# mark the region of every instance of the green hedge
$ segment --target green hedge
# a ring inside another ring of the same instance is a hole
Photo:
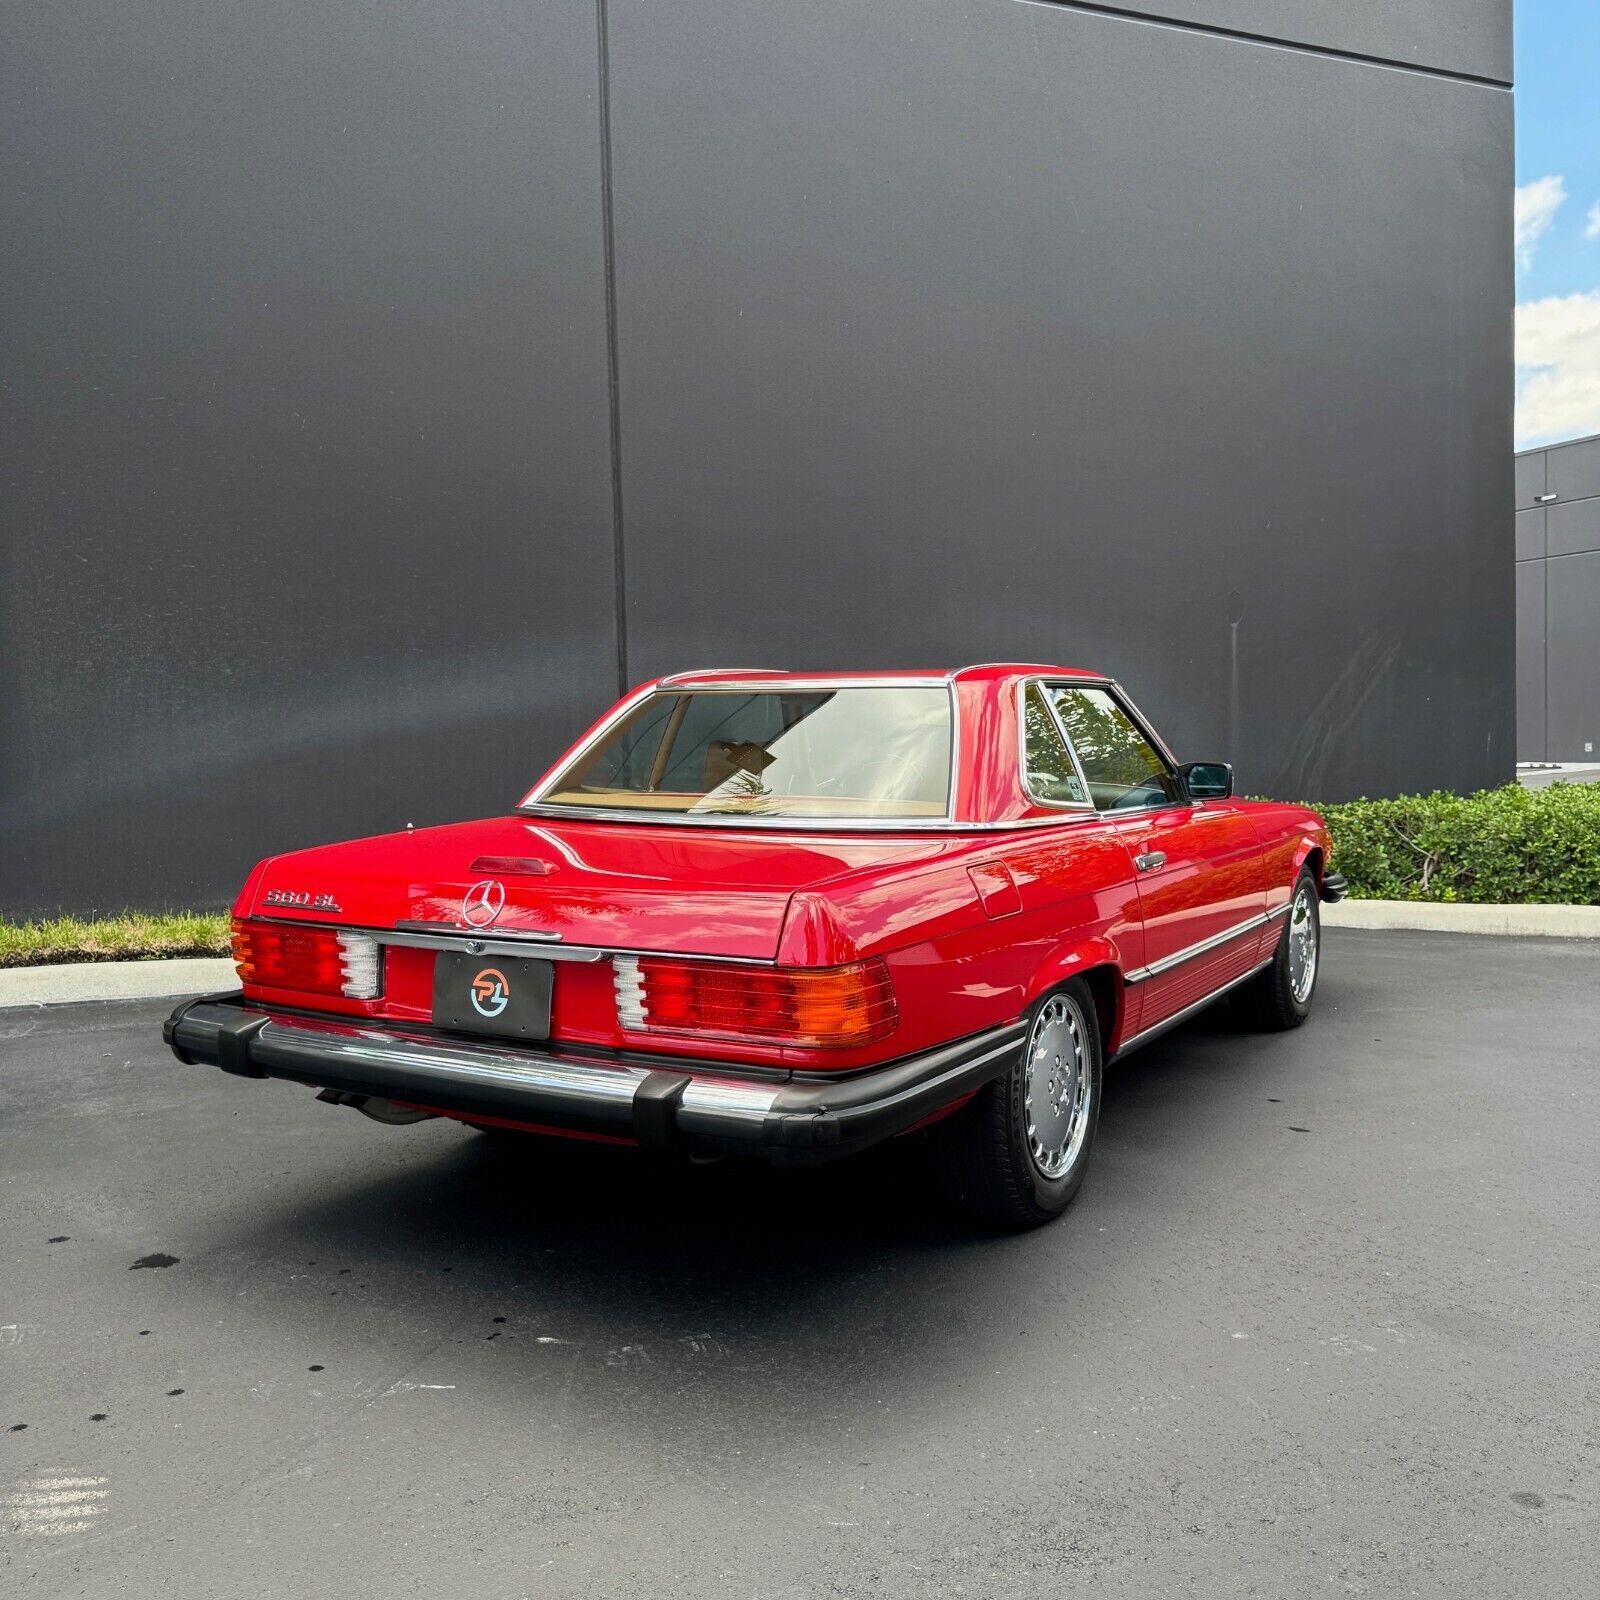
[[[1533,792],[1514,784],[1465,796],[1445,793],[1320,806],[1334,840],[1334,866],[1347,877],[1353,898],[1491,903],[1600,903],[1600,785],[1557,783]]]

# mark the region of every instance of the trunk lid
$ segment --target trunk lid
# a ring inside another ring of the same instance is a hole
[[[262,864],[245,913],[385,929],[423,921],[455,930],[475,926],[464,917],[464,900],[474,886],[487,880],[503,886],[505,903],[484,934],[531,931],[558,935],[564,943],[625,949],[769,959],[775,955],[792,894],[865,867],[903,863],[940,854],[951,842],[937,836],[761,834],[711,828],[503,817],[370,838],[282,855]]]

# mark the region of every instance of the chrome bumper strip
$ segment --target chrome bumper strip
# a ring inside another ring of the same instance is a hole
[[[591,1064],[578,1060],[544,1059],[487,1041],[477,1044],[417,1039],[371,1030],[349,1035],[314,1024],[269,1020],[252,1039],[251,1061],[272,1076],[285,1075],[311,1082],[319,1073],[339,1073],[346,1069],[391,1076],[396,1098],[426,1102],[428,1090],[446,1095],[467,1085],[536,1095],[554,1111],[569,1105],[623,1126],[630,1122],[632,1101],[650,1069],[630,1065]],[[208,1019],[203,1013],[194,1019],[202,1023]]]
[[[750,1139],[758,1138],[784,1085],[755,1085],[726,1080],[695,1078],[690,1081],[679,1102],[678,1127],[684,1131],[707,1136],[723,1136]]]

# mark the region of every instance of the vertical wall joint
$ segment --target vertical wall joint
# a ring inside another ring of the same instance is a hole
[[[607,0],[596,0],[597,57],[606,342],[608,391],[614,572],[614,622],[619,696],[630,687],[627,650],[626,565],[620,417],[615,244],[608,18]]]

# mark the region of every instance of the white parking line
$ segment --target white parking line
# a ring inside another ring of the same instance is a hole
[[[88,1531],[95,1517],[103,1512],[109,1492],[107,1477],[56,1473],[21,1481],[18,1487],[5,1496],[4,1504],[9,1515],[10,1531],[21,1536],[57,1536]]]

